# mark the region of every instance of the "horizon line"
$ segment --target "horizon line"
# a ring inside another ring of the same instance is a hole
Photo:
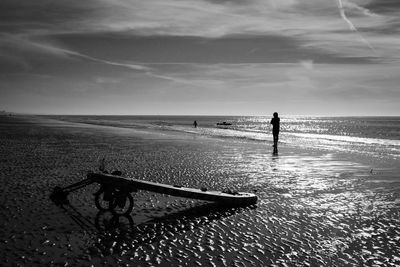
[[[0,112],[0,115],[17,115],[40,116],[141,116],[146,117],[155,116],[164,117],[162,116],[187,117],[220,117],[224,116],[229,117],[268,117],[272,116],[273,112],[271,112],[271,115],[263,114],[264,115],[256,114],[103,114],[83,113],[79,114],[63,113],[32,113],[20,112],[4,111],[4,110]],[[331,115],[323,114],[287,114],[278,112],[280,117],[361,117],[400,117],[400,113],[399,115],[352,115],[335,114]]]

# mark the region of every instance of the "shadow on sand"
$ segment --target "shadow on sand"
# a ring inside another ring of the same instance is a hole
[[[66,203],[58,206],[83,230],[93,234],[93,242],[87,250],[93,256],[121,255],[142,245],[152,244],[163,239],[167,239],[178,233],[183,233],[211,223],[214,221],[219,220],[250,209],[255,209],[256,205],[244,207],[227,207],[217,203],[208,203],[200,202],[198,206],[193,207],[152,219],[140,224],[135,224],[133,217],[130,215],[117,216],[109,211],[99,211],[95,217],[91,219],[84,215],[77,209],[69,203]]]

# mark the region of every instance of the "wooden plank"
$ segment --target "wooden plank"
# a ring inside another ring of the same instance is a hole
[[[100,173],[92,173],[87,176],[92,180],[99,183],[108,183],[118,187],[126,187],[129,191],[140,190],[144,190],[173,196],[189,198],[210,201],[222,203],[228,205],[233,205],[235,206],[256,204],[257,200],[256,194],[240,192],[234,194],[226,193],[219,191],[203,191],[199,189],[183,187],[179,187],[171,185],[164,184],[147,181]]]

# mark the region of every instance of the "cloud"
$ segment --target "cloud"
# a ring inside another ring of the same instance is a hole
[[[299,63],[306,69],[311,70],[313,69],[313,61],[311,60],[304,60]]]
[[[210,38],[187,36],[132,36],[124,31],[117,33],[73,34],[54,35],[50,38],[56,43],[61,43],[70,49],[86,55],[118,62],[122,61],[140,64],[185,63],[230,63],[235,64],[239,63],[294,62],[310,59],[320,63],[325,62],[337,63],[354,62],[355,58],[349,55],[343,55],[325,52],[323,48],[306,46],[311,41],[306,41],[297,36],[265,35],[230,35],[217,38]],[[369,63],[371,59],[369,55],[364,57],[360,56],[355,61]]]
[[[77,52],[52,45],[53,44],[40,41],[36,41],[16,36],[10,36],[7,34],[3,35],[0,35],[0,57],[3,58],[2,66],[0,66],[1,73],[35,71],[34,69],[39,67],[39,61],[43,72],[47,70],[43,64],[48,66],[47,72],[54,68],[52,62],[60,64],[60,61],[66,63],[74,59],[78,59],[88,62],[93,62],[126,68],[132,70],[145,72],[151,70],[148,67],[141,65],[117,62],[94,57]]]
[[[306,1],[292,0],[277,0],[231,1],[226,0],[206,1],[190,0],[186,1],[166,0],[142,1],[89,0],[82,2],[73,2],[65,0],[56,1],[40,0],[28,2],[20,0],[3,0],[0,5],[0,15],[5,19],[0,24],[3,31],[12,34],[23,34],[27,37],[73,33],[78,35],[106,33],[123,33],[129,36],[189,36],[203,38],[223,38],[227,36],[253,35],[258,36],[277,36],[316,45],[322,41],[328,41],[339,46],[341,50],[323,46],[317,46],[329,54],[335,53],[347,55],[347,48],[341,44],[350,36],[337,33],[345,29],[340,20],[340,14],[344,15],[346,10],[352,17],[344,16],[354,30],[354,24],[362,31],[369,29],[372,35],[373,29],[383,29],[392,17],[381,14],[372,18],[376,11],[382,10],[377,2],[369,1],[368,5],[361,1],[343,1],[343,8],[338,11],[338,7],[331,1],[310,0]],[[367,36],[363,33],[364,42],[373,43],[380,36]],[[370,56],[370,49],[360,48],[359,54]],[[396,5],[391,1],[386,1],[381,6],[392,7]],[[117,40],[109,45],[118,45]],[[361,38],[355,38],[354,42],[359,42]],[[331,32],[336,38],[329,38]],[[397,25],[392,21],[393,29]]]
[[[364,3],[366,9],[374,11],[375,12],[379,14],[398,14],[400,9],[400,2],[396,0],[372,0],[368,1],[365,5],[365,1],[359,0],[356,2]]]
[[[341,4],[330,0],[245,0],[154,0],[150,1],[120,0],[53,1],[49,0],[2,0],[0,4],[0,69],[2,102],[29,105],[38,110],[45,105],[41,97],[45,96],[62,106],[62,101],[73,103],[81,98],[94,107],[102,102],[96,98],[111,99],[128,107],[130,101],[148,111],[153,103],[167,100],[172,103],[182,103],[199,99],[203,104],[212,101],[226,104],[241,101],[249,103],[263,102],[263,107],[277,105],[272,99],[296,105],[296,101],[324,108],[320,103],[329,98],[335,99],[336,103],[348,103],[345,92],[349,90],[349,96],[360,96],[371,103],[376,99],[391,101],[398,98],[398,93],[394,91],[399,81],[396,74],[400,58],[399,17],[398,0],[339,0]],[[18,97],[30,96],[32,104],[15,97],[19,91]],[[371,53],[369,46],[375,48],[376,53]],[[216,105],[209,110],[218,110]]]
[[[54,77],[43,78],[39,77],[6,77],[2,79],[1,88],[10,88],[13,95],[20,95],[20,98],[13,99],[1,93],[3,101],[8,100],[8,104],[4,102],[6,110],[11,104],[34,107],[36,111],[49,108],[45,101],[60,102],[56,113],[65,113],[66,103],[88,103],[80,108],[81,113],[96,113],[95,107],[109,102],[110,109],[105,112],[130,114],[141,112],[153,114],[156,110],[162,113],[184,112],[199,113],[205,110],[218,112],[218,105],[226,107],[225,112],[236,114],[263,114],[265,107],[282,110],[293,114],[305,112],[304,106],[308,106],[306,111],[314,113],[321,111],[327,114],[338,111],[336,107],[341,106],[340,112],[350,112],[355,101],[366,106],[370,115],[377,107],[382,111],[393,110],[400,100],[399,91],[394,89],[400,81],[398,74],[400,67],[396,64],[317,64],[310,61],[304,61],[293,63],[200,64],[196,63],[166,64],[152,64],[153,77],[143,72],[136,72],[133,76],[129,71],[116,73],[102,72],[92,76],[75,74],[74,79],[58,79]],[[235,104],[240,103],[240,110],[234,108]],[[182,107],[191,102],[187,110]],[[29,103],[23,100],[30,99]],[[379,104],[385,102],[386,106]],[[116,105],[115,109],[110,108]]]

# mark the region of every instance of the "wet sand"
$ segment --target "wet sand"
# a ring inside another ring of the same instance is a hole
[[[398,160],[339,153],[308,148],[301,149],[281,146],[277,156],[272,155],[272,146],[259,142],[215,139],[171,132],[147,132],[139,130],[61,122],[34,117],[12,117],[0,116],[0,192],[0,260],[4,266],[232,266],[400,266],[400,181]],[[70,205],[58,206],[48,199],[54,186],[65,186],[84,179],[88,170],[97,170],[101,157],[106,157],[106,169],[123,171],[125,176],[158,182],[199,188],[204,187],[219,190],[227,188],[242,191],[255,191],[259,198],[257,206],[225,209],[217,205],[195,200],[179,198],[141,191],[134,194],[135,207],[130,216],[114,217],[109,212],[99,212],[94,205],[93,196],[99,186],[91,185],[69,195]]]

